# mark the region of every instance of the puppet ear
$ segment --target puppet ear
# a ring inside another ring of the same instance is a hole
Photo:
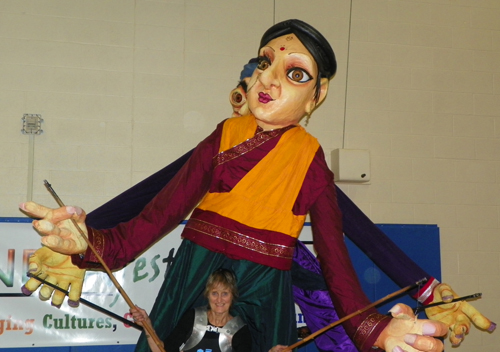
[[[306,109],[307,116],[308,115],[309,115],[314,111],[316,107],[320,105],[326,97],[328,90],[329,84],[329,80],[326,78],[321,78],[320,83],[320,88],[318,98],[317,100],[314,98],[311,100]]]
[[[320,91],[317,103],[317,105],[321,104],[322,102],[326,97],[328,91],[329,85],[329,79],[325,78],[321,78],[320,83]]]

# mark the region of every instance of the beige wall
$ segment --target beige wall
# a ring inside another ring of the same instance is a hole
[[[500,2],[496,0],[299,0],[206,1],[198,0],[148,1],[142,0],[0,0],[0,217],[20,216],[16,204],[27,199],[30,164],[30,138],[34,145],[33,200],[48,205],[56,205],[42,184],[46,178],[66,204],[77,204],[90,211],[188,151],[230,113],[227,95],[236,83],[243,64],[256,53],[260,34],[275,21],[298,17],[316,26],[331,42],[338,56],[339,72],[331,84],[328,99],[314,115],[306,129],[319,138],[328,156],[334,148],[370,149],[372,172],[370,184],[339,184],[375,223],[437,224],[441,230],[443,278],[462,295],[483,292],[483,299],[474,304],[495,321],[500,321],[500,224]],[[490,334],[473,331],[459,351],[497,350],[500,333]],[[20,132],[24,113],[42,114],[44,134],[32,138]]]

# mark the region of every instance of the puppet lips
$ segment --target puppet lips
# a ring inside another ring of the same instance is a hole
[[[270,95],[266,93],[260,92],[259,95],[259,102],[266,104],[271,101],[273,101],[273,100]]]

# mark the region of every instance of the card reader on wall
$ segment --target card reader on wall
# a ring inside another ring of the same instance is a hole
[[[334,149],[331,153],[331,168],[334,173],[336,182],[355,182],[359,183],[368,182],[370,179],[370,157],[369,150],[355,149]]]

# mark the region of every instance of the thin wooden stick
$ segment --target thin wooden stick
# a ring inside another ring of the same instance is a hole
[[[114,276],[109,268],[85,234],[79,225],[74,219],[70,219],[71,221],[85,241],[104,269],[113,283],[127,303],[130,308],[136,308],[136,307]],[[144,329],[148,332],[160,350],[160,351],[165,352],[165,350],[162,346],[160,341],[152,326],[145,321],[143,324]],[[64,204],[50,185],[47,180],[44,180],[44,183],[47,189],[51,194],[54,198],[60,207],[64,207]]]
[[[304,344],[310,340],[332,328],[368,310],[388,300],[405,292],[420,286],[428,280],[425,278],[413,284],[408,286],[390,294],[368,305],[363,308],[340,319],[315,332],[301,340],[289,346],[282,351],[284,352],[290,351]]]

